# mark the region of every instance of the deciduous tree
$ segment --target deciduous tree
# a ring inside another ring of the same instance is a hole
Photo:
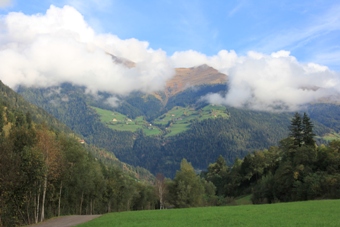
[[[155,182],[155,186],[156,194],[158,197],[160,205],[160,209],[164,209],[164,202],[166,190],[166,186],[165,179],[164,175],[160,173],[159,172],[156,176]]]
[[[193,207],[202,205],[202,200],[204,193],[204,188],[199,177],[195,172],[191,164],[184,158],[181,162],[180,168],[177,172],[169,191],[172,195],[173,203],[175,206],[180,208],[187,207]]]
[[[41,212],[40,221],[43,221],[45,217],[45,203],[47,187],[48,179],[51,178],[57,178],[59,174],[60,167],[58,166],[61,162],[61,154],[59,145],[56,140],[55,134],[51,131],[49,131],[45,125],[41,125],[43,126],[37,130],[37,143],[35,149],[39,150],[43,157],[45,167],[44,170],[44,178],[42,188],[43,188],[42,193]]]

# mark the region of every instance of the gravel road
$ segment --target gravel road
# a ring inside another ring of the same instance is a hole
[[[26,226],[29,227],[70,227],[89,221],[102,215],[71,215],[69,216],[64,216],[50,219],[40,223],[32,225]]]

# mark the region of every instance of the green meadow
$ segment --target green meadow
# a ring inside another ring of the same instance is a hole
[[[188,123],[192,120],[196,119],[198,120],[202,120],[210,118],[222,117],[227,118],[229,117],[228,113],[226,113],[226,107],[222,106],[209,105],[199,110],[195,110],[194,108],[186,107],[181,107],[177,106],[172,108],[171,110],[154,120],[154,123],[157,124],[166,125],[170,122],[179,123]]]
[[[226,111],[226,107],[222,106],[209,105],[199,110],[195,110],[194,108],[186,107],[182,107],[176,106],[166,113],[154,120],[154,124],[158,125],[162,125],[164,126],[168,125],[167,132],[166,136],[172,136],[188,130],[192,120],[196,120],[200,121],[205,119],[221,117],[225,118],[229,118],[229,114]]]
[[[120,131],[129,131],[134,132],[138,130],[143,130],[144,133],[148,136],[161,134],[162,132],[159,128],[152,125],[143,119],[145,118],[141,116],[135,119],[131,119],[126,116],[115,111],[105,110],[100,108],[92,107],[95,111],[99,114],[101,122],[102,122],[108,126],[109,128]]]
[[[340,200],[320,200],[318,201],[312,201],[256,205],[231,206],[177,209],[144,211],[136,211],[112,213],[106,214],[89,222],[77,226],[79,227],[110,227],[115,226],[124,227],[139,226],[164,227],[193,226],[197,227],[204,226],[284,226],[340,226]]]
[[[337,133],[329,133],[325,135],[321,138],[327,141],[338,140],[340,139],[340,135]]]
[[[130,119],[126,116],[118,112],[92,107],[99,115],[102,122],[112,129],[120,131],[129,131],[134,132],[138,130],[142,130],[147,136],[158,135],[163,134],[162,130],[154,125],[163,126],[168,126],[164,132],[166,136],[173,136],[182,132],[188,130],[191,124],[192,120],[199,120],[199,121],[210,118],[216,118],[218,117],[229,118],[229,115],[226,111],[226,107],[222,106],[209,105],[199,110],[195,110],[194,108],[176,106],[166,113],[161,116],[157,118],[151,123],[144,120],[144,117],[140,116],[135,119]]]

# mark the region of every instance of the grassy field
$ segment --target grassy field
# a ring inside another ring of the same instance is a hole
[[[252,204],[251,200],[251,196],[253,195],[250,194],[248,195],[237,198],[236,199],[235,201],[236,205],[248,205]]]
[[[192,120],[196,119],[200,121],[205,119],[221,117],[225,118],[229,118],[229,114],[226,111],[226,107],[222,106],[208,105],[198,111],[192,108],[179,107],[175,107],[166,113],[154,120],[154,123],[158,125],[169,125],[168,128],[169,133],[165,136],[172,136],[188,130]]]
[[[325,135],[321,138],[327,141],[338,140],[340,139],[340,135],[336,133],[329,133]]]
[[[226,107],[220,106],[208,105],[200,110],[196,110],[192,108],[176,107],[154,120],[150,126],[150,122],[145,121],[143,117],[141,116],[134,119],[130,119],[126,116],[117,112],[113,111],[106,110],[94,107],[92,107],[100,116],[100,120],[112,129],[122,131],[129,131],[134,132],[138,130],[142,130],[147,136],[158,135],[162,134],[162,130],[154,125],[152,124],[160,125],[164,126],[169,125],[165,132],[166,136],[172,136],[188,130],[190,126],[192,120],[196,119],[200,121],[206,119],[219,117],[228,118],[229,116],[226,111]]]
[[[140,211],[113,213],[107,214],[84,224],[78,225],[78,227],[95,227],[118,226],[122,227],[127,226],[149,226],[153,227],[193,226],[197,227],[204,226],[289,226],[340,226],[340,200],[321,200],[319,201],[296,202],[290,203],[283,203],[263,205],[251,205],[235,206],[177,209],[166,210]]]
[[[144,119],[142,116],[138,117],[135,119],[130,119],[126,116],[117,112],[113,111],[105,110],[100,108],[92,107],[99,114],[101,122],[105,123],[106,125],[112,129],[120,131],[129,131],[134,132],[140,129],[148,136],[154,135],[158,135],[162,133],[162,131],[158,128],[152,125],[146,121]]]

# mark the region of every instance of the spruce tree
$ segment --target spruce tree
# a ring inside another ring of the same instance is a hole
[[[294,140],[293,144],[295,148],[296,147],[301,147],[303,143],[303,131],[301,115],[297,112],[294,115],[293,119],[292,117],[290,128],[289,126],[290,132],[289,136],[293,138]]]
[[[310,119],[307,115],[308,114],[304,113],[302,120],[303,137],[303,141],[305,145],[310,146],[314,146],[315,142],[314,138],[312,138],[316,135],[313,132],[313,124]]]
[[[313,132],[313,124],[310,119],[305,112],[302,118],[300,114],[296,112],[294,116],[291,121],[291,124],[289,128],[290,132],[289,136],[294,139],[293,140],[293,145],[296,149],[296,147],[300,147],[305,145],[309,146],[313,146],[315,143],[314,137],[315,135]]]

